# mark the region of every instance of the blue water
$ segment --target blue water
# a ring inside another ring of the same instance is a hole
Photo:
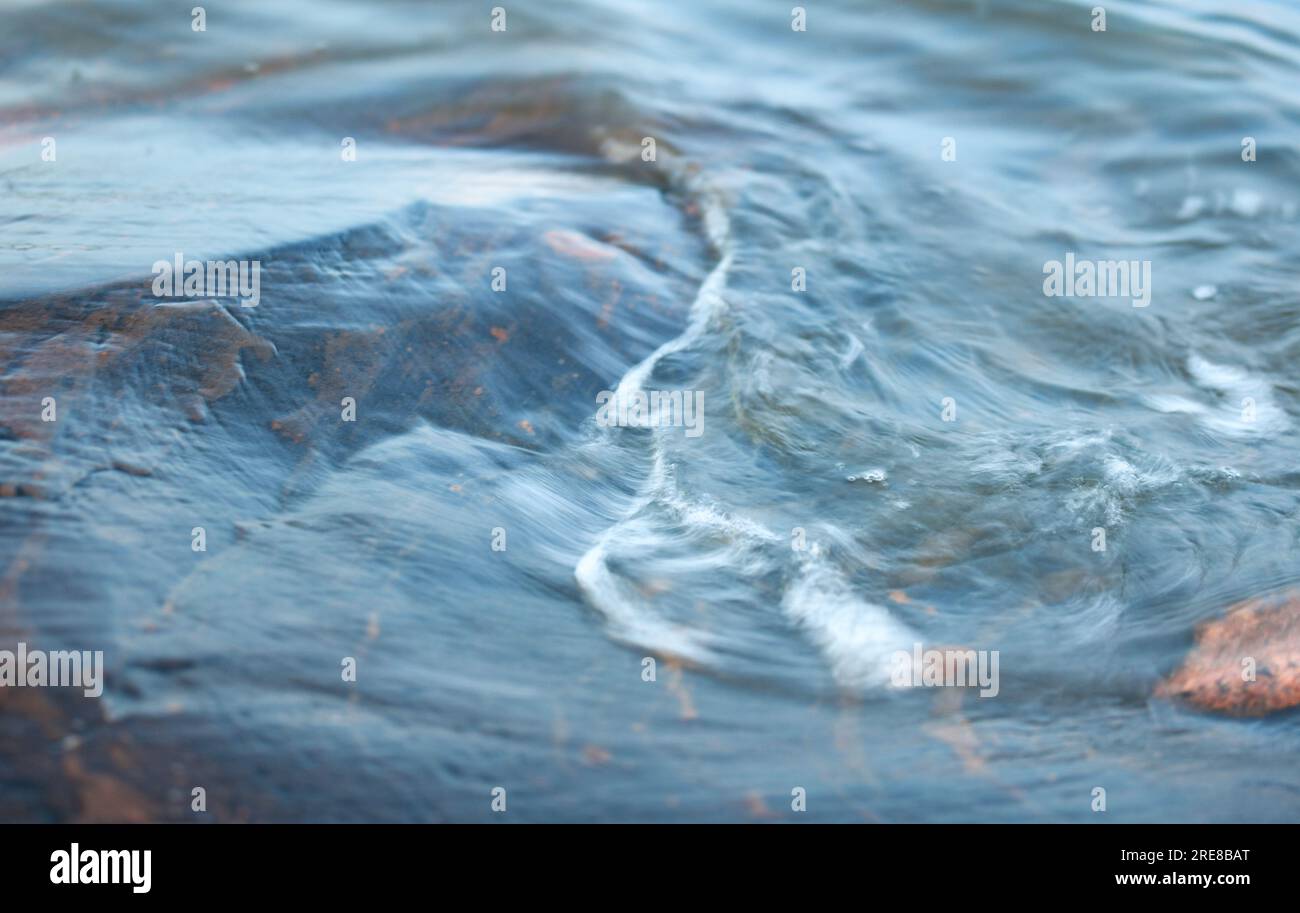
[[[505,32],[492,31],[489,4],[224,2],[195,33],[188,12],[136,1],[17,2],[0,15],[0,637],[48,648],[104,650],[109,680],[100,700],[61,690],[0,693],[0,814],[5,820],[568,821],[1265,821],[1300,815],[1300,720],[1288,713],[1250,721],[1202,714],[1151,695],[1192,644],[1193,628],[1239,599],[1298,585],[1300,298],[1297,294],[1300,12],[1288,3],[1109,3],[1105,33],[1092,30],[1092,2],[809,3],[806,32],[791,30],[790,3],[510,2]],[[918,642],[1000,652],[1000,693],[892,687],[888,657]],[[184,257],[258,260],[261,302],[153,297],[151,266]],[[1122,297],[1045,297],[1043,264],[1066,257],[1151,261],[1150,306]],[[703,430],[600,426],[596,395],[618,389],[702,391]],[[40,421],[43,397],[58,399],[58,421]],[[191,811],[192,787],[207,789],[208,811]]]

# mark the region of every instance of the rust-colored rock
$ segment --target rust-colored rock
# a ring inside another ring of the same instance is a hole
[[[1157,686],[1157,696],[1179,699],[1204,710],[1239,716],[1260,716],[1300,705],[1300,591],[1291,590],[1249,600],[1233,606],[1223,618],[1201,624],[1196,631],[1196,644],[1179,668]],[[1253,682],[1249,676],[1253,662]]]

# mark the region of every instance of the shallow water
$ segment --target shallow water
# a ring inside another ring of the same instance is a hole
[[[1297,584],[1297,209],[1300,13],[1286,4],[1108,3],[1106,33],[1091,31],[1091,3],[817,3],[795,33],[787,9],[738,2],[509,4],[506,32],[492,32],[487,7],[432,9],[415,3],[232,3],[208,10],[207,31],[144,3],[21,3],[0,14],[0,491],[0,622],[6,643],[105,651],[109,683],[97,702],[56,691],[1,694],[0,816],[16,819],[191,819],[190,788],[204,785],[213,820],[493,820],[491,789],[506,787],[509,820],[1165,821],[1296,820],[1300,805],[1295,714],[1248,721],[1205,716],[1151,697],[1191,644],[1194,625],[1244,597]],[[1000,693],[890,687],[890,656],[919,642],[1000,652]],[[188,258],[254,258],[262,264],[260,304],[153,297],[151,265],[180,251]],[[1045,297],[1043,265],[1067,255],[1152,262],[1150,307],[1119,297]],[[598,426],[597,393],[619,389],[702,391],[703,430]],[[58,399],[58,421],[40,421],[42,397]],[[795,786],[809,794],[804,816],[788,811]],[[357,659],[357,682],[341,682],[341,657]],[[357,421],[340,422],[341,398],[356,399]]]

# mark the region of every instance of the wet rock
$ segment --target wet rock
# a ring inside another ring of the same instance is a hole
[[[1200,709],[1237,716],[1260,716],[1300,705],[1300,590],[1290,590],[1237,603],[1222,618],[1201,624],[1196,631],[1196,644],[1179,668],[1157,686],[1156,696],[1181,700]]]

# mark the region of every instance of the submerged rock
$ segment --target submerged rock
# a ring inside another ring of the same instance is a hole
[[[1239,716],[1259,716],[1300,705],[1300,591],[1291,590],[1249,600],[1233,606],[1223,618],[1203,623],[1196,630],[1196,644],[1179,668],[1157,686],[1156,696],[1179,699],[1204,710]]]

